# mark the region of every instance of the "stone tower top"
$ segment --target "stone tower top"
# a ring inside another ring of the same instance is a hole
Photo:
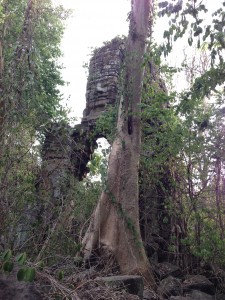
[[[82,123],[90,124],[95,123],[95,121],[99,116],[105,109],[107,105],[114,105],[116,101],[118,92],[119,80],[121,68],[124,56],[124,40],[120,38],[114,38],[113,40],[106,44],[102,47],[95,50],[94,54],[90,61],[89,69],[89,73],[87,85],[86,96],[86,108],[84,111],[83,116]]]

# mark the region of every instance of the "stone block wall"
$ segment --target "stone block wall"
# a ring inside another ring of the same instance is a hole
[[[120,74],[124,56],[124,40],[119,38],[114,38],[111,42],[100,48],[96,50],[93,56],[90,61],[89,69],[89,73],[87,85],[86,96],[86,107],[84,111],[82,123],[85,124],[93,124],[100,115],[105,109],[106,105],[115,105],[118,93]]]
[[[51,194],[51,203],[57,206],[62,198],[66,197],[67,190],[70,186],[70,178],[77,180],[82,180],[89,171],[87,165],[94,151],[97,146],[96,142],[97,138],[103,136],[103,132],[96,132],[95,127],[96,121],[107,108],[109,106],[115,106],[119,95],[120,77],[125,55],[125,39],[116,38],[95,51],[93,56],[90,61],[86,95],[86,106],[81,124],[77,125],[73,128],[65,124],[53,124],[47,133],[42,153],[42,186],[40,186],[40,193],[44,196],[47,189]],[[162,225],[161,217],[164,212],[164,205],[165,195],[162,193],[156,194],[153,186],[145,183],[145,190],[140,193],[140,220],[143,240],[145,241],[146,247],[151,246],[150,255],[158,251],[159,248],[167,250],[169,239],[170,224],[165,225],[167,230]],[[159,90],[166,92],[166,87],[164,82],[160,77],[159,69],[150,61],[146,63],[145,74],[145,79],[143,88],[145,89],[150,85]],[[168,104],[164,104],[161,109],[166,109]],[[152,120],[147,121],[151,126]],[[151,98],[146,100],[151,102]],[[152,244],[156,246],[152,249]],[[157,236],[157,240],[153,239]]]

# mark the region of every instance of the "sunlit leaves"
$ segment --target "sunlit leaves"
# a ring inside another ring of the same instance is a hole
[[[33,119],[32,124],[38,129],[51,118],[56,118],[63,111],[60,104],[61,98],[59,86],[64,84],[60,73],[62,68],[58,62],[58,58],[61,56],[60,43],[64,29],[64,20],[68,17],[69,12],[64,10],[61,6],[57,7],[53,7],[51,0],[37,1],[32,2],[31,8],[31,13],[27,14],[26,11],[28,8],[26,0],[13,2],[13,6],[10,0],[6,0],[4,7],[5,19],[4,27],[7,28],[3,37],[4,45],[4,62],[5,66],[4,81],[4,98],[8,99],[9,104],[14,102],[15,111],[15,116],[18,122],[28,123],[32,114]]]
[[[176,4],[170,4],[166,1],[158,3],[160,8],[159,15],[161,17],[165,15],[165,14],[170,17],[169,24],[170,27],[164,33],[164,37],[167,41],[160,48],[166,57],[172,50],[172,41],[176,41],[178,38],[182,38],[185,34],[188,35],[187,40],[190,47],[193,43],[197,37],[196,43],[198,48],[201,48],[203,42],[207,41],[208,45],[208,49],[215,53],[212,54],[212,64],[214,63],[216,57],[220,56],[220,51],[225,48],[225,40],[224,31],[225,15],[222,8],[217,9],[212,15],[212,20],[211,18],[210,24],[203,25],[204,15],[202,18],[202,14],[208,13],[207,7],[200,1],[187,1],[184,3],[181,1],[176,1]]]
[[[24,247],[33,242],[29,236],[37,225],[35,219],[31,220],[30,215],[36,204],[37,198],[37,181],[40,164],[40,145],[37,145],[37,139],[41,140],[46,125],[53,120],[61,120],[65,118],[65,110],[61,104],[62,96],[58,87],[64,84],[61,74],[62,67],[58,61],[61,55],[61,41],[68,12],[61,7],[54,7],[51,0],[34,1],[22,0],[4,0],[4,6],[0,3],[0,37],[3,47],[3,61],[4,65],[3,80],[1,84],[1,101],[4,100],[6,115],[4,122],[4,131],[1,129],[1,154],[0,177],[1,203],[3,219],[0,229],[0,233],[8,244],[14,248]],[[26,254],[22,253],[16,257],[7,260],[24,267],[26,260]],[[7,262],[5,268],[10,271],[10,266]],[[30,273],[29,278],[33,277],[31,269],[26,274]],[[34,249],[27,249],[29,255]]]

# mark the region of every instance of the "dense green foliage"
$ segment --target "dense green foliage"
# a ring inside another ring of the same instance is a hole
[[[168,28],[164,33],[164,41],[162,45],[151,42],[145,60],[146,71],[143,89],[141,109],[142,127],[142,149],[140,167],[140,200],[152,208],[155,201],[160,203],[159,221],[162,228],[158,230],[157,234],[166,229],[169,244],[165,250],[182,266],[188,267],[189,257],[193,255],[201,261],[225,267],[225,238],[224,234],[225,224],[225,168],[224,79],[224,5],[216,9],[209,21],[204,18],[207,8],[199,1],[185,1],[182,7],[179,1],[159,2],[159,16],[168,18],[169,23]],[[4,119],[0,123],[0,201],[1,205],[0,224],[0,231],[2,250],[11,249],[15,255],[25,249],[29,256],[37,262],[52,265],[64,256],[74,256],[80,251],[81,241],[104,184],[107,165],[108,150],[101,154],[95,152],[89,165],[90,173],[86,179],[80,182],[71,178],[71,185],[66,198],[56,207],[46,206],[53,220],[43,229],[40,218],[28,215],[28,211],[34,211],[40,198],[37,191],[41,166],[41,157],[40,145],[36,141],[42,141],[48,123],[66,119],[66,113],[60,103],[61,98],[59,86],[64,84],[60,74],[61,66],[58,61],[61,54],[60,43],[64,28],[64,23],[69,13],[61,7],[53,7],[50,0],[35,1],[1,0],[0,5],[0,40],[4,61],[4,68],[2,72],[0,108]],[[114,137],[117,108],[111,108],[98,119],[95,133],[100,132],[111,142]],[[179,67],[170,66],[167,61],[167,56],[172,54],[177,40],[181,39],[197,53],[194,58],[190,55],[182,59]],[[7,250],[3,256],[3,270],[10,271],[15,260]],[[28,281],[34,277],[34,271],[24,267],[18,275],[18,279]],[[183,78],[185,88],[178,92],[174,79]],[[156,67],[154,76],[148,71],[149,61]],[[26,229],[34,234],[28,241],[23,233]],[[147,225],[148,216],[141,216]],[[20,260],[25,257],[21,253]]]
[[[64,85],[60,72],[62,67],[58,60],[61,55],[60,44],[64,29],[65,20],[69,16],[69,12],[60,7],[54,7],[51,0],[40,1],[36,0],[24,0],[20,1],[2,0],[0,4],[0,51],[2,55],[1,59],[0,102],[1,115],[0,122],[0,185],[1,223],[0,230],[4,247],[9,247],[15,250],[21,247],[19,240],[24,240],[23,235],[29,226],[30,218],[27,213],[30,209],[36,205],[37,197],[36,184],[40,166],[40,153],[37,139],[41,140],[46,126],[49,122],[65,118],[65,111],[60,102],[62,97],[58,86]],[[25,223],[25,229],[21,230]]]
[[[63,22],[68,14],[62,7],[53,8],[50,0],[44,1],[6,1],[2,4],[3,20],[1,27],[1,40],[3,47],[4,68],[3,79],[3,100],[5,103],[5,112],[7,119],[7,124],[13,117],[13,122],[22,120],[23,123],[34,123],[34,128],[38,129],[52,118],[59,116],[61,111],[60,104],[61,94],[60,96],[59,86],[64,84],[61,78],[60,71],[61,67],[57,60],[61,56],[60,43],[64,28]]]
[[[224,233],[224,224],[225,220],[224,209],[224,133],[224,56],[224,3],[211,14],[211,20],[207,14],[207,24],[205,15],[207,8],[199,1],[188,1],[184,3],[177,1],[170,3],[166,1],[159,3],[159,16],[168,15],[169,29],[164,32],[165,42],[154,50],[151,56],[160,69],[162,75],[169,83],[174,76],[180,80],[186,80],[186,87],[181,92],[177,92],[176,87],[167,84],[168,88],[168,95],[151,85],[144,90],[143,100],[144,140],[144,171],[152,185],[152,189],[163,189],[164,205],[168,213],[171,224],[171,230],[179,227],[179,234],[171,231],[171,245],[169,249],[181,258],[187,251],[208,262],[224,265],[224,254],[222,250],[225,244]],[[175,69],[164,65],[165,59],[159,60],[159,52],[165,56],[172,52],[175,41],[180,38],[186,40],[189,45],[196,48],[195,57],[184,57],[179,68]]]

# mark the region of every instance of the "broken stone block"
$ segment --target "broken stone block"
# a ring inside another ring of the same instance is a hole
[[[8,274],[0,274],[0,299],[9,300],[24,300],[29,299],[36,300],[40,300],[44,299],[40,292],[37,290],[36,286],[32,283],[19,282],[16,277],[16,273],[15,269],[12,273]]]
[[[208,294],[213,295],[215,294],[215,287],[212,282],[209,281],[205,276],[201,275],[188,275],[183,283],[183,287],[185,292],[189,292],[191,290],[198,290],[204,292]]]
[[[161,280],[169,276],[177,277],[181,277],[182,276],[182,272],[181,272],[180,268],[168,262],[163,262],[165,263],[159,263],[154,266],[154,271],[158,278]]]
[[[173,300],[192,300],[194,299],[188,296],[187,297],[181,296],[172,296],[168,299]]]
[[[188,296],[189,297],[177,296],[172,296],[171,295],[170,300],[194,300]]]
[[[189,293],[191,294],[186,295],[189,296],[191,299],[196,300],[213,300],[214,298],[213,296],[198,290],[193,290]]]
[[[140,299],[144,298],[143,297],[143,292],[144,288],[143,279],[141,276],[135,275],[120,275],[118,276],[102,277],[98,278],[98,281],[101,281],[109,285],[114,288],[123,289],[125,289],[128,293],[139,296]]]
[[[211,300],[215,299],[214,296],[207,294],[203,292],[196,290],[194,290],[189,293],[191,294],[187,294],[186,296],[172,296],[171,295],[170,300]]]
[[[225,298],[225,294],[216,294],[216,300],[224,300]]]
[[[153,290],[149,290],[149,289],[145,287],[144,289],[143,296],[143,300],[158,300],[158,296],[157,295]]]
[[[167,299],[169,299],[170,296],[180,296],[182,293],[182,289],[181,280],[173,277],[171,276],[169,276],[161,281],[157,290],[157,293],[163,297]]]

